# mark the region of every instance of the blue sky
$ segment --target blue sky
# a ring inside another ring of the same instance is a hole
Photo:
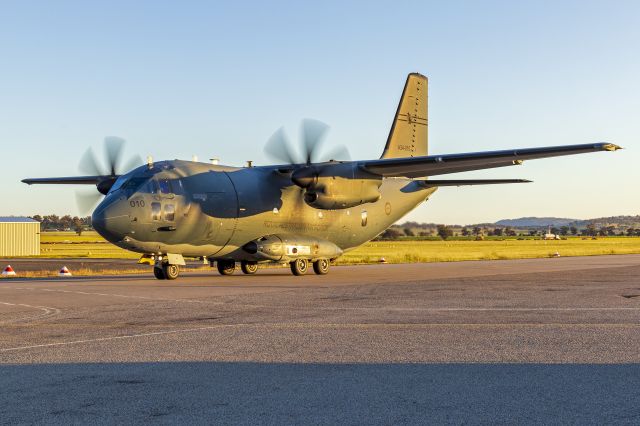
[[[128,140],[127,152],[158,159],[219,157],[224,164],[268,163],[261,149],[272,133],[283,124],[295,138],[300,120],[309,116],[330,124],[329,144],[347,144],[354,159],[377,158],[382,151],[407,72],[418,71],[430,77],[430,154],[609,141],[624,146],[624,151],[527,162],[524,166],[456,175],[462,177],[530,178],[534,184],[467,188],[444,188],[407,217],[412,220],[463,224],[523,216],[559,216],[583,218],[622,214],[640,214],[640,200],[634,188],[640,177],[640,59],[640,3],[634,1],[518,2],[232,2],[3,2],[0,6],[0,143],[3,152],[0,179],[4,193],[0,214],[77,213],[74,187],[27,186],[18,182],[25,177],[74,175],[83,152],[89,145],[100,151],[103,137],[114,134]]]

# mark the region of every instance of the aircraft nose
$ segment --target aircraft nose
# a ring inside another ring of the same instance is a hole
[[[109,241],[114,242],[121,241],[130,231],[131,226],[129,212],[129,205],[126,199],[114,198],[106,198],[95,210],[92,215],[92,226],[99,234]]]

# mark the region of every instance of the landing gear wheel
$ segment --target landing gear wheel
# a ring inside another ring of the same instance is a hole
[[[330,263],[329,259],[322,258],[317,260],[313,263],[313,269],[316,274],[320,275],[324,275],[328,273],[330,265]]]
[[[157,266],[153,268],[153,272],[156,279],[161,280],[167,279],[166,278],[164,272],[162,268]]]
[[[302,259],[297,259],[291,262],[290,263],[291,270],[294,275],[299,276],[306,274],[309,265],[307,259],[303,259],[301,258]]]
[[[219,260],[215,263],[217,263],[217,268],[220,274],[223,275],[231,275],[234,273],[236,265],[235,266],[235,261],[231,260]]]
[[[179,275],[179,269],[177,265],[171,264],[164,264],[162,270],[166,279],[171,280],[175,280]]]
[[[249,261],[242,261],[241,264],[241,269],[244,274],[252,275],[256,273],[258,269],[258,264],[257,262]]]

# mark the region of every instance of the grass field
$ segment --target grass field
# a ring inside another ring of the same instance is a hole
[[[379,262],[382,257],[389,263],[432,262],[475,260],[515,259],[552,257],[558,254],[562,256],[581,256],[615,254],[627,254],[640,253],[640,237],[606,237],[595,240],[590,239],[572,238],[565,240],[544,241],[540,240],[521,240],[513,239],[509,240],[465,241],[387,241],[371,242],[348,253],[339,259],[338,263],[372,263]]]
[[[528,239],[524,240],[513,239],[476,241],[383,241],[371,242],[346,254],[338,260],[337,264],[377,263],[382,258],[391,263],[453,261],[532,258],[551,257],[557,252],[560,256],[577,256],[640,253],[640,237],[601,237],[596,240],[573,237],[566,240],[545,241]],[[41,237],[41,257],[52,258],[77,257],[96,258],[139,258],[137,254],[125,251],[107,242],[95,232],[86,232],[79,236],[72,232],[42,232]]]
[[[74,232],[41,232],[41,257],[50,258],[65,258],[69,257],[88,258],[120,258],[137,259],[140,255],[122,249],[106,241],[97,233],[92,231],[88,231],[79,236]]]

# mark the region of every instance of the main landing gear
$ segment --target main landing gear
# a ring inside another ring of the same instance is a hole
[[[235,266],[235,261],[231,260],[219,260],[216,262],[218,271],[221,275],[231,275],[235,272],[236,264]]]
[[[217,260],[216,264],[218,271],[222,275],[232,275],[236,269],[236,265],[235,261],[231,260]],[[256,274],[258,267],[258,262],[254,261],[240,261],[241,270],[244,274],[251,275]]]
[[[330,260],[325,258],[316,259],[312,262],[307,259],[299,258],[290,262],[290,269],[294,276],[301,276],[307,274],[311,265],[316,275],[324,275],[328,273],[330,266]],[[156,260],[155,264],[148,262],[154,265],[153,272],[155,278],[161,280],[174,280],[178,278],[180,270],[178,264],[174,263],[169,263],[160,258]],[[229,259],[222,259],[215,261],[219,274],[228,276],[234,274],[236,267],[236,261]],[[247,275],[255,275],[258,269],[258,262],[244,260],[240,262],[240,268],[243,273]]]
[[[306,274],[309,268],[309,261],[306,259],[300,258],[290,262],[290,267],[293,274],[297,276],[301,276]],[[320,275],[324,275],[328,273],[330,265],[329,259],[321,258],[313,262],[313,269],[316,274]]]
[[[242,261],[241,264],[241,269],[243,273],[248,275],[252,275],[256,273],[258,269],[258,263],[254,261]]]

